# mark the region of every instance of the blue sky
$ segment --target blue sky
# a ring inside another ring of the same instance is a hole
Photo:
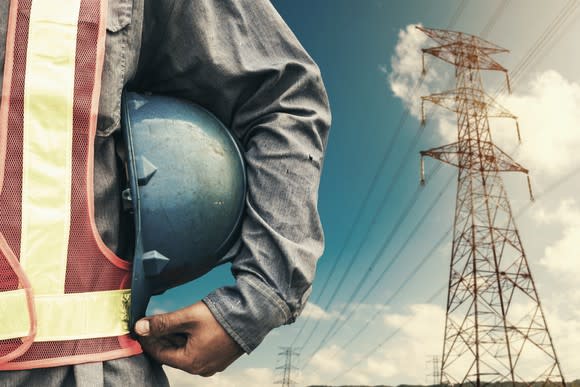
[[[294,343],[300,347],[299,365],[308,364],[295,378],[302,385],[313,383],[399,384],[431,382],[425,377],[431,367],[425,361],[441,352],[445,291],[435,295],[448,281],[451,236],[438,243],[451,224],[455,202],[455,168],[446,165],[438,169],[436,161],[426,160],[427,175],[434,174],[425,187],[419,188],[419,150],[446,144],[455,127],[451,116],[429,115],[427,126],[421,130],[412,103],[420,95],[394,96],[392,74],[399,75],[404,88],[420,75],[420,67],[396,69],[395,63],[420,63],[420,54],[414,59],[397,57],[396,48],[413,43],[406,26],[417,23],[436,28],[450,28],[474,34],[485,33],[487,38],[512,52],[497,58],[507,69],[522,69],[511,96],[501,96],[501,102],[519,116],[524,145],[518,150],[509,125],[498,124],[497,139],[507,152],[517,149],[518,160],[531,169],[535,191],[540,194],[560,179],[571,176],[518,217],[518,224],[567,379],[580,378],[579,357],[573,354],[580,343],[577,313],[566,309],[574,300],[580,302],[580,288],[561,274],[573,268],[580,253],[571,241],[580,236],[580,208],[573,194],[578,187],[578,174],[573,174],[580,163],[574,147],[579,144],[580,78],[575,37],[580,33],[577,8],[568,8],[569,19],[557,27],[545,46],[537,44],[535,61],[522,61],[560,11],[569,5],[565,0],[550,2],[520,0],[479,2],[474,1],[274,0],[273,4],[320,67],[328,92],[334,118],[320,188],[319,208],[326,235],[326,250],[319,263],[310,307],[296,324],[275,330],[254,353],[239,360],[227,372],[207,380],[172,372],[171,377],[176,385],[235,385],[270,386],[274,380],[278,346],[290,346],[301,329],[303,333]],[[221,267],[199,280],[156,298],[149,311],[170,310],[192,303],[216,287],[232,283],[228,267]],[[428,93],[442,91],[453,70],[427,57],[427,67],[433,71],[424,89]],[[529,203],[524,177],[507,177],[506,182],[515,212]],[[335,337],[319,345],[334,321],[355,308],[358,312]],[[502,74],[485,76],[491,91],[503,80]],[[366,330],[347,349],[343,344],[361,328]],[[360,298],[377,279],[378,284],[361,305]],[[395,297],[394,292],[405,281],[407,285]],[[424,221],[420,221],[432,204],[436,203]],[[425,259],[425,264],[412,276],[413,270]],[[368,318],[377,314],[378,318],[367,325]],[[384,345],[374,352],[369,352],[384,341]],[[329,277],[325,293],[321,288]],[[331,292],[337,292],[329,305]],[[318,330],[309,336],[314,325]]]

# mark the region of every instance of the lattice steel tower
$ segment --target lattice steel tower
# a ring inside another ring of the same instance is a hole
[[[290,387],[296,384],[296,382],[292,380],[292,371],[298,369],[292,365],[293,357],[299,356],[298,352],[292,349],[292,347],[281,347],[282,351],[278,355],[284,357],[284,365],[275,368],[282,371],[282,378],[273,384],[280,384],[284,387]]]
[[[537,292],[501,177],[499,172],[520,172],[527,175],[531,199],[532,195],[528,172],[492,142],[488,117],[517,118],[484,93],[480,70],[493,70],[505,72],[509,84],[506,69],[492,59],[491,55],[508,51],[478,37],[458,32],[417,27],[437,43],[437,47],[423,49],[423,54],[427,53],[455,66],[456,89],[423,97],[423,104],[427,101],[456,112],[458,124],[457,142],[421,152],[421,167],[423,180],[423,157],[428,156],[458,167],[457,192],[443,351],[441,362],[441,383],[479,386],[494,382],[504,382],[547,385],[565,385],[565,383]]]
[[[433,356],[429,363],[431,363],[432,371],[433,372],[429,375],[427,375],[432,377],[432,385],[434,386],[439,384],[441,379],[441,375],[440,372],[441,370],[439,356]]]

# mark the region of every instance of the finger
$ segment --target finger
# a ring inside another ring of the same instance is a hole
[[[221,370],[218,367],[199,361],[195,355],[187,354],[187,350],[183,347],[179,348],[169,347],[162,345],[153,338],[142,338],[141,344],[146,352],[159,363],[167,365],[174,368],[180,369],[189,373],[202,376],[210,376]]]
[[[135,328],[136,333],[141,336],[160,336],[179,331],[183,324],[191,321],[191,315],[182,309],[174,312],[166,313],[143,318],[136,323]]]
[[[190,366],[187,362],[188,357],[184,356],[184,347],[176,347],[167,343],[164,339],[160,339],[153,337],[146,337],[139,340],[144,351],[158,362],[173,367],[185,370]]]
[[[208,372],[206,373],[200,373],[199,376],[204,377],[210,377],[216,374],[216,372]]]
[[[188,339],[189,336],[185,333],[174,333],[162,337],[162,338],[167,344],[167,346],[171,346],[176,348],[181,347],[183,347],[187,345]]]

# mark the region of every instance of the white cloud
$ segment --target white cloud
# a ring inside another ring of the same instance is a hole
[[[433,305],[414,305],[401,314],[384,309],[380,328],[370,327],[365,335],[376,341],[357,348],[342,348],[335,343],[323,348],[312,358],[312,363],[302,376],[298,375],[299,385],[326,384],[339,373],[347,369],[371,348],[382,341],[396,329],[401,329],[397,335],[357,367],[337,380],[334,384],[374,384],[425,383],[426,359],[441,353],[443,340],[444,309]],[[527,250],[528,254],[535,256],[534,274],[545,276],[549,281],[537,285],[558,354],[568,378],[573,379],[580,375],[580,301],[580,289],[578,278],[580,267],[580,206],[573,200],[562,201],[559,205],[539,207],[543,200],[532,208],[532,220],[542,225],[549,225],[551,232],[556,232],[551,241],[532,225],[528,226],[532,234],[524,235],[524,239],[539,239],[537,251]],[[518,85],[515,95],[500,97],[499,102],[519,118],[523,142],[515,159],[531,170],[534,184],[541,179],[552,181],[580,164],[580,87],[553,70],[537,74],[524,84]],[[433,45],[425,35],[410,25],[399,32],[399,44],[389,66],[379,66],[379,71],[385,73],[393,94],[400,98],[416,119],[420,119],[420,96],[452,89],[453,67],[429,56],[425,56],[427,72],[423,85],[414,89],[421,76],[421,48]],[[276,375],[272,370],[263,368],[250,368],[246,370],[227,371],[205,379],[174,370],[168,371],[173,386],[273,386]],[[493,119],[491,123],[494,139],[508,154],[517,143],[513,121]],[[455,117],[438,107],[427,119],[436,118],[437,130],[443,140],[432,147],[456,140],[457,131]],[[306,307],[301,317],[329,321],[337,317],[335,309],[324,310],[313,304]],[[353,331],[372,313],[376,312],[376,305],[361,305],[351,323]],[[447,245],[439,249],[447,261],[451,246]],[[550,197],[556,204],[559,198]],[[488,93],[494,90],[490,83]],[[278,335],[277,330],[269,336]]]
[[[170,367],[164,366],[164,370],[170,382],[171,386],[180,387],[191,386],[198,382],[199,377],[194,376],[182,371]]]
[[[412,304],[402,312],[396,313],[385,310],[375,324],[369,327],[365,336],[374,337],[372,341],[346,348],[334,343],[324,347],[313,356],[308,367],[301,371],[294,370],[292,378],[300,385],[323,385],[334,384],[367,385],[385,384],[394,385],[403,383],[414,384],[423,384],[431,366],[427,362],[435,355],[440,356],[442,348],[445,311],[441,306],[430,304]],[[280,379],[279,375],[274,369],[275,365],[271,363],[270,368],[229,369],[209,378],[193,376],[177,370],[166,368],[172,386],[181,387],[189,386],[236,387],[240,386],[265,387],[273,387],[275,381]],[[580,353],[576,350],[580,344],[580,311],[574,311],[573,315],[563,317],[554,307],[546,311],[557,350],[565,370],[573,371],[574,365],[580,363]],[[365,354],[392,334],[395,330],[399,332],[367,358]],[[362,359],[361,363],[335,380],[334,378],[347,370]],[[303,351],[299,360],[306,360],[301,357],[308,355],[308,351]],[[551,299],[548,303],[552,306]]]
[[[326,320],[330,320],[336,318],[336,313],[331,313],[327,312],[319,306],[313,303],[308,302],[301,314],[300,319]]]
[[[314,355],[301,380],[301,384],[327,383],[338,375],[340,375],[336,383],[361,385],[374,384],[424,383],[425,361],[435,354],[440,354],[445,314],[441,307],[434,305],[418,304],[409,306],[408,313],[401,314],[384,311],[374,325],[369,326],[365,335],[374,337],[370,344],[353,342],[353,347],[345,348],[335,344],[323,348]],[[375,348],[396,330],[400,331],[373,353],[368,355],[370,348]],[[349,370],[352,365],[361,362],[355,368]],[[339,374],[348,370],[343,376]],[[356,344],[362,344],[359,348]]]
[[[274,386],[273,382],[275,381],[276,375],[273,370],[266,368],[248,368],[243,370],[233,371],[226,371],[207,378],[191,375],[185,372],[168,367],[164,367],[170,383],[171,387],[200,387],[204,386],[219,387],[270,387]]]
[[[580,351],[577,350],[580,346],[580,312],[575,308],[570,308],[570,304],[568,304],[568,309],[574,309],[573,316],[565,317],[558,311],[554,308],[549,307],[545,308],[548,324],[554,343],[557,355],[559,359],[564,375],[570,380],[578,379],[580,375]],[[580,299],[576,296],[576,300]]]
[[[391,58],[391,71],[387,77],[390,88],[394,95],[402,100],[405,106],[416,119],[420,120],[422,116],[421,109],[421,96],[426,96],[435,93],[442,92],[452,87],[450,66],[438,60],[434,60],[427,55],[425,57],[425,70],[424,79],[420,82],[423,68],[422,63],[422,49],[437,44],[431,44],[427,36],[412,24],[399,31],[399,39],[395,49],[395,53]],[[438,129],[446,137],[450,135],[453,136],[456,131],[456,127],[453,121],[453,116],[447,112],[442,110],[435,115]],[[426,103],[425,108],[426,118],[431,119],[433,107]],[[387,74],[387,70],[383,65],[380,70]]]
[[[416,86],[421,78],[422,70],[422,57],[421,48],[425,47],[427,40],[427,36],[416,28],[416,25],[408,25],[404,30],[400,30],[398,35],[399,39],[395,49],[395,53],[391,59],[391,65],[392,71],[388,76],[388,80],[392,91],[395,96],[403,100],[406,106],[415,117],[420,117],[420,94],[416,94]],[[423,91],[428,81],[433,78],[433,73],[430,72],[421,86]],[[385,66],[381,70],[386,71]]]
[[[566,276],[572,276],[576,279],[578,279],[580,272],[580,246],[577,241],[580,241],[580,226],[572,226],[565,229],[561,239],[551,246],[546,247],[544,256],[540,261],[540,263],[553,272],[557,272]]]
[[[339,346],[335,345],[330,346],[322,349],[315,354],[311,359],[312,367],[317,370],[327,373],[331,373],[337,370],[344,369],[345,367],[344,359],[345,353]]]
[[[556,71],[550,70],[536,75],[528,84],[518,87],[519,92],[512,95],[501,95],[497,101],[518,117],[523,143],[519,149],[517,159],[535,175],[562,176],[580,164],[580,120],[580,84],[567,80]],[[389,85],[394,95],[402,100],[415,118],[421,119],[421,96],[442,92],[453,88],[453,67],[438,59],[428,56],[425,58],[427,71],[423,83],[416,89],[421,76],[421,48],[437,45],[428,40],[427,36],[413,25],[409,25],[399,32],[399,39],[391,60],[391,70],[387,77]],[[492,119],[490,123],[494,140],[504,151],[511,152],[517,145],[517,138],[513,119]],[[455,141],[457,137],[456,118],[453,113],[441,108],[432,111],[431,103],[426,103],[425,110],[427,118],[435,117],[439,135],[448,142]],[[493,94],[492,85],[487,85],[487,94]],[[383,66],[379,69],[387,74],[387,69]]]
[[[539,262],[544,267],[552,274],[558,276],[560,282],[566,279],[576,281],[580,273],[580,246],[578,242],[580,239],[580,208],[573,199],[565,199],[560,201],[559,205],[555,210],[544,206],[536,208],[532,214],[533,219],[540,225],[546,225],[550,226],[552,230],[558,230],[558,235],[556,240],[545,246],[543,255]]]
[[[545,207],[538,208],[533,214],[534,219],[541,224],[547,224],[554,230],[559,230],[556,240],[546,245],[544,249],[543,255],[539,262],[542,267],[548,270],[555,280],[554,285],[565,286],[562,290],[567,293],[576,292],[575,294],[569,294],[574,299],[578,299],[579,290],[577,284],[577,280],[580,275],[580,246],[577,241],[580,241],[580,208],[573,199],[566,199],[561,201],[557,209],[551,210]]]
[[[396,370],[397,380],[408,381],[414,383],[424,383],[424,378],[426,361],[434,355],[439,355],[442,349],[445,318],[445,311],[441,306],[430,304],[416,304],[408,307],[409,312],[405,314],[386,314],[383,319],[385,325],[391,329],[387,330],[401,329],[400,331],[383,351],[384,363]],[[417,367],[420,367],[421,372],[417,372]]]
[[[304,309],[300,316],[300,319],[308,319],[329,321],[349,319],[346,323],[347,328],[353,322],[367,321],[369,317],[380,311],[386,311],[390,309],[389,305],[375,304],[358,304],[352,303],[345,306],[345,304],[336,304],[331,311],[326,311],[317,305],[309,302]]]
[[[274,374],[273,370],[266,368],[250,368],[242,371],[242,378],[237,379],[241,386],[249,386],[248,382],[251,381],[252,385],[259,387],[268,387],[272,386],[272,382],[276,379],[276,375]]]
[[[543,236],[541,232],[537,233],[537,237],[544,240],[542,250],[538,252],[539,261],[535,272],[543,278],[543,282],[538,285],[543,307],[550,332],[554,341],[554,345],[565,375],[569,379],[574,379],[580,377],[580,354],[577,349],[580,345],[580,310],[576,306],[580,304],[580,289],[578,279],[580,275],[580,249],[578,243],[580,239],[580,205],[573,199],[561,197],[535,208],[531,215],[533,222],[549,230],[550,237]]]
[[[385,363],[383,359],[377,358],[372,358],[372,357],[368,359],[366,366],[366,371],[371,375],[375,375],[380,378],[383,379],[391,378],[399,373],[399,370],[395,364],[391,363]]]
[[[580,210],[573,199],[563,199],[560,203],[559,207],[554,211],[544,207],[538,207],[532,214],[535,220],[542,224],[547,224],[552,225],[557,224],[569,226],[573,226],[580,225]]]
[[[344,315],[340,316],[339,319],[343,320],[347,319],[345,326],[345,328],[356,329],[361,322],[366,323],[373,319],[390,310],[392,306],[381,304],[359,304],[354,303],[347,305]]]
[[[538,75],[531,80],[530,84],[520,88],[524,92],[502,97],[499,102],[518,117],[523,141],[518,157],[521,162],[535,174],[546,174],[552,176],[562,176],[580,164],[580,108],[580,84],[569,81],[555,71],[547,71]],[[507,129],[504,123],[498,122],[503,120],[494,120],[498,123],[493,130],[494,138],[498,144],[508,150],[512,149],[516,142],[514,133],[513,124],[509,123]]]
[[[524,78],[526,83],[518,84],[515,94],[499,96],[498,102],[518,117],[523,143],[515,152],[517,137],[513,119],[491,119],[490,124],[494,142],[530,171],[535,185],[545,186],[580,166],[580,84],[565,78],[558,71],[549,70]],[[564,198],[560,189],[533,206],[529,223],[522,223],[527,233],[524,240],[532,233],[528,254],[532,267],[552,337],[566,376],[573,379],[580,375],[580,353],[577,349],[580,344],[580,309],[576,307],[580,302],[580,245],[580,202]],[[399,372],[388,380],[407,383],[424,382],[425,358],[421,351],[429,355],[440,354],[443,341],[443,328],[432,324],[444,323],[444,311],[431,312],[434,317],[423,319],[428,313],[415,304],[408,313],[400,314],[386,313],[383,320],[388,326],[384,336],[394,328],[400,327],[400,333],[369,359],[386,368],[392,366]],[[421,48],[435,45],[410,25],[398,34],[399,41],[391,61],[390,74],[382,67],[394,95],[400,98],[415,118],[420,119],[420,96],[452,89],[453,67],[435,58],[426,56],[427,75],[421,87],[414,89],[421,75]],[[435,112],[437,130],[442,139],[436,146],[457,140],[456,117],[439,108]],[[373,379],[367,363],[359,371]],[[577,189],[578,183],[570,182],[566,186],[571,193]],[[485,84],[488,94],[493,94],[493,84]],[[412,343],[422,344],[423,339],[429,349],[424,350]],[[494,80],[499,80],[503,74],[493,74]],[[522,307],[515,302],[513,308]],[[522,189],[519,179],[517,189]],[[426,104],[426,113],[431,110]],[[535,361],[529,360],[532,368]]]

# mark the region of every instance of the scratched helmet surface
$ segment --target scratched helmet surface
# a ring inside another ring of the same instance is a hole
[[[130,327],[145,314],[150,296],[202,276],[214,267],[237,239],[244,209],[246,186],[245,169],[242,154],[234,138],[221,122],[205,109],[188,101],[166,96],[137,94],[129,92],[124,95],[122,110],[123,114],[123,131],[128,155],[127,166],[130,188],[123,192],[124,199],[133,213],[135,232],[135,243],[133,266]]]

